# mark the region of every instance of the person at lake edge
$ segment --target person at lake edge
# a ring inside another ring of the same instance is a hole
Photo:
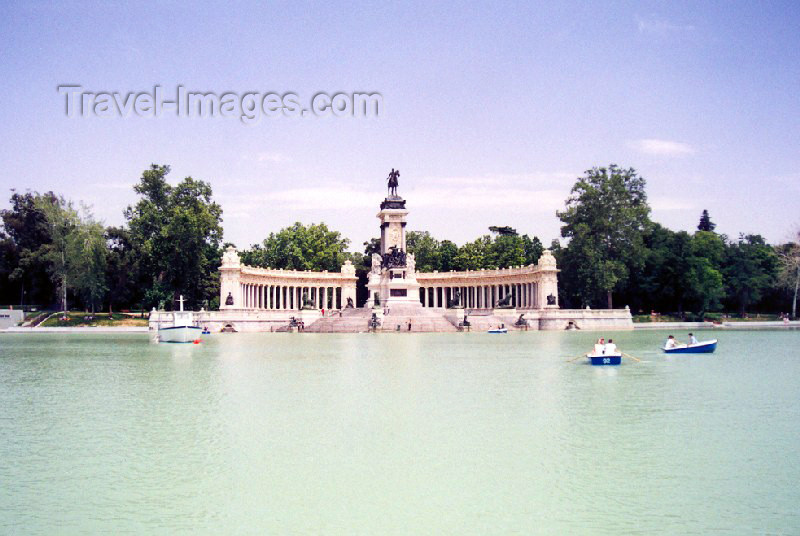
[[[674,347],[677,346],[676,341],[673,335],[669,335],[667,340],[665,344],[665,348],[669,349]]]
[[[697,338],[692,334],[694,333],[689,333],[689,344],[697,344],[698,342]]]
[[[603,353],[606,355],[615,355],[617,352],[617,348],[616,344],[614,344],[612,339],[608,339],[608,343],[605,344]]]
[[[600,338],[594,346],[594,355],[601,355],[604,353],[605,347],[604,338]]]

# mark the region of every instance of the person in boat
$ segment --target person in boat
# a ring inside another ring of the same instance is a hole
[[[609,339],[607,343],[604,346],[604,352],[602,352],[606,355],[616,355],[617,353],[617,348],[616,344],[614,344],[612,339]]]
[[[603,354],[605,349],[605,345],[604,338],[600,338],[594,346],[594,349],[593,354],[596,355],[601,355]]]
[[[689,343],[690,345],[694,344],[698,344],[698,340],[697,339],[693,334],[694,333],[689,333]]]
[[[669,349],[677,346],[676,340],[675,340],[674,336],[670,335],[669,335],[667,340],[665,344],[665,348]]]

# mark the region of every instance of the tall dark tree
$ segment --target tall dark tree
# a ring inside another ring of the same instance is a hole
[[[750,306],[758,302],[767,290],[776,283],[779,270],[779,260],[773,248],[767,244],[761,235],[741,235],[738,241],[730,243],[726,249],[724,273],[729,301],[738,308],[740,314],[744,314]]]
[[[36,192],[19,193],[12,190],[11,208],[0,211],[0,216],[6,236],[4,244],[4,257],[8,264],[7,268],[9,284],[14,286],[13,292],[19,297],[19,303],[48,305],[54,302],[54,286],[49,274],[49,263],[41,252],[41,246],[49,244],[52,240],[46,216],[40,208],[42,200],[55,200],[56,196],[51,192],[40,194]]]
[[[454,242],[445,239],[440,242],[440,266],[439,270],[442,272],[450,271],[456,269],[455,259],[458,254],[459,247]]]
[[[788,289],[791,294],[791,317],[797,319],[797,308],[798,294],[800,294],[800,232],[798,232],[794,241],[783,245],[777,250],[779,257],[780,264],[779,279],[779,283],[783,288]]]
[[[134,306],[141,306],[143,295],[142,289],[147,285],[148,281],[142,279],[142,272],[140,266],[140,255],[132,243],[128,229],[121,227],[108,227],[105,231],[105,237],[108,251],[106,265],[106,278],[109,291],[108,296],[109,313],[115,309],[130,308]]]
[[[708,211],[704,209],[701,216],[697,229],[700,231],[713,232],[716,226],[711,220]]]
[[[168,184],[166,177],[170,170],[168,166],[153,165],[144,171],[139,182],[134,189],[141,199],[134,205],[128,207],[125,213],[129,224],[131,242],[141,255],[140,262],[143,273],[149,282],[144,298],[147,308],[162,301],[172,304],[181,294],[187,299],[189,307],[212,306],[218,298],[219,278],[217,270],[221,260],[222,225],[222,209],[212,198],[212,187],[206,182],[187,177],[175,186]]]
[[[557,213],[563,223],[561,235],[571,240],[566,251],[567,263],[573,268],[577,293],[583,303],[588,304],[597,302],[600,296],[605,296],[608,308],[613,307],[612,294],[627,278],[631,267],[641,266],[644,261],[644,233],[649,223],[649,211],[645,190],[645,180],[632,169],[622,169],[615,165],[590,169],[575,183],[567,200],[565,210]]]

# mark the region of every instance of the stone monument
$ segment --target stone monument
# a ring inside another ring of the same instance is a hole
[[[393,168],[388,177],[388,189],[387,196],[380,205],[380,212],[376,215],[380,222],[380,252],[372,255],[372,267],[368,281],[369,296],[366,307],[376,306],[376,298],[383,307],[391,309],[396,304],[421,309],[419,290],[420,286],[417,281],[414,257],[406,251],[406,220],[408,213],[405,200],[397,194],[400,172]]]

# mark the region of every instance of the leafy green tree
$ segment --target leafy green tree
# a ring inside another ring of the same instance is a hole
[[[71,254],[74,258],[76,271],[72,276],[75,292],[81,299],[84,305],[94,312],[101,308],[108,291],[106,275],[107,251],[103,225],[88,216],[78,227],[71,241]]]
[[[488,246],[484,264],[481,268],[488,268],[492,269],[523,265],[526,264],[526,257],[525,244],[522,238],[517,234],[498,234]]]
[[[766,291],[775,283],[778,274],[779,266],[778,258],[775,252],[760,235],[741,235],[737,242],[729,244],[726,251],[724,274],[729,302],[736,304],[740,314],[744,315],[748,307],[758,302]]]
[[[298,222],[290,227],[282,229],[277,233],[271,233],[261,244],[243,252],[242,259],[247,264],[257,266],[299,270],[322,271],[320,270],[339,271],[341,266],[348,257],[347,250],[350,241],[342,236],[338,231],[332,231],[323,223],[306,226]]]
[[[433,237],[428,231],[408,231],[406,235],[406,240],[408,252],[414,255],[416,264],[416,270],[422,272],[432,272],[435,270],[440,270],[441,264],[441,259],[440,242]]]
[[[524,256],[524,260],[523,264],[528,265],[537,263],[544,250],[543,244],[537,236],[531,238],[526,234],[521,237],[523,244]]]
[[[779,284],[783,287],[789,289],[792,293],[792,297],[791,314],[792,318],[797,318],[797,309],[798,291],[800,291],[800,231],[795,241],[784,245],[778,251],[780,265],[779,278]]]
[[[564,211],[556,213],[564,224],[561,229],[562,236],[571,240],[566,252],[568,265],[573,269],[578,296],[583,304],[595,303],[601,295],[605,295],[608,308],[613,307],[612,294],[627,278],[631,267],[640,267],[644,261],[644,248],[643,237],[649,222],[649,211],[645,190],[645,180],[632,169],[623,169],[612,165],[586,171],[573,187]]]
[[[14,292],[14,286],[10,278],[11,274],[16,268],[18,261],[16,253],[16,249],[12,240],[0,229],[0,303],[7,304],[16,303],[16,300],[21,298],[18,292]]]
[[[51,241],[41,246],[38,251],[48,262],[52,280],[58,284],[62,310],[68,311],[68,295],[70,291],[82,299],[84,305],[94,311],[101,305],[107,291],[105,275],[106,263],[106,246],[102,225],[95,221],[86,208],[82,217],[71,203],[60,197],[40,197],[37,201],[39,209],[44,213],[50,230]]]
[[[135,249],[130,237],[130,232],[125,227],[108,227],[105,231],[105,238],[107,246],[106,271],[106,280],[109,291],[108,296],[109,313],[114,309],[130,308],[135,305],[141,305],[143,294],[141,289],[145,287],[148,282],[142,280],[139,252]]]
[[[442,240],[440,244],[439,251],[440,266],[439,270],[442,272],[450,271],[456,269],[456,264],[455,260],[458,254],[459,248],[455,243],[449,240]]]
[[[486,267],[489,261],[489,256],[491,252],[492,240],[489,235],[485,235],[472,242],[466,243],[458,249],[458,253],[453,260],[454,265],[456,270],[464,271],[467,270],[479,270]]]
[[[711,220],[708,211],[704,209],[701,216],[697,229],[700,231],[709,232],[713,232],[716,226]]]
[[[45,216],[46,222],[49,227],[50,243],[41,246],[38,252],[47,261],[52,280],[58,287],[62,311],[68,311],[67,297],[70,286],[73,282],[70,276],[76,272],[73,266],[73,256],[76,252],[74,236],[80,223],[77,211],[62,198],[46,198],[42,197],[37,200],[37,206]]]
[[[691,301],[702,317],[705,312],[719,308],[725,295],[722,265],[724,258],[725,244],[723,238],[711,231],[705,231],[699,230],[692,236],[691,255],[687,263],[687,273],[688,285],[691,292],[690,297]]]
[[[141,198],[136,204],[127,208],[125,213],[129,226],[131,242],[140,255],[140,265],[144,279],[148,281],[144,294],[145,305],[149,307],[163,301],[171,303],[182,294],[187,300],[189,307],[195,308],[209,303],[218,298],[219,276],[217,269],[221,261],[222,230],[221,225],[222,209],[212,198],[212,189],[208,183],[188,177],[173,187],[167,183],[166,176],[170,170],[169,166],[154,165],[142,173],[139,183],[133,188]]]
[[[6,237],[3,243],[4,256],[9,284],[15,285],[15,292],[21,302],[48,305],[53,298],[54,288],[49,272],[48,262],[40,252],[40,247],[51,242],[50,229],[45,215],[39,207],[41,200],[46,199],[54,200],[56,196],[51,192],[41,194],[34,192],[19,193],[12,190],[11,208],[0,211],[0,217]]]
[[[380,255],[381,249],[380,242],[380,238],[371,238],[370,240],[363,243],[364,247],[364,254],[366,258],[366,263],[371,265],[371,256],[376,253]]]

